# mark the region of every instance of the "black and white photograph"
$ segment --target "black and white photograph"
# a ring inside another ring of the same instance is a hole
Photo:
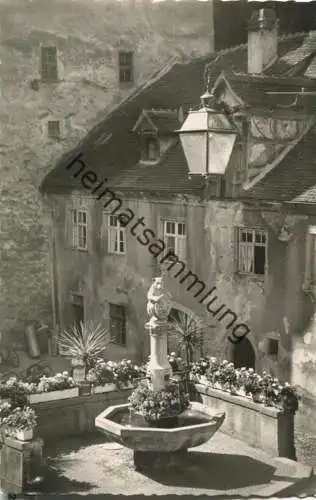
[[[316,496],[316,2],[290,1],[210,0],[0,0],[0,498],[6,500],[33,498],[100,499],[110,495],[233,498],[287,498]]]

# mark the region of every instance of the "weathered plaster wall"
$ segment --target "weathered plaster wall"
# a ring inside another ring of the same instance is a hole
[[[160,5],[150,3],[135,5],[118,2],[101,3],[96,2],[48,1],[31,1],[0,4],[1,31],[0,36],[1,80],[1,170],[0,201],[1,226],[0,325],[8,318],[17,318],[22,334],[25,322],[35,320],[51,321],[51,289],[48,222],[38,191],[39,184],[59,156],[74,145],[103,115],[108,108],[148,78],[152,73],[175,57],[204,54],[212,50],[212,2],[185,2],[181,7],[178,3]],[[41,43],[57,45],[61,80],[58,84],[39,84],[38,90],[33,90],[29,84],[39,76],[39,47]],[[122,88],[118,85],[117,62],[119,50],[135,50],[135,85]],[[48,118],[65,120],[64,135],[59,141],[48,139],[46,126]]]
[[[291,337],[300,332],[308,318],[308,297],[303,293],[301,285],[304,266],[304,231],[302,223],[288,243],[281,242],[274,231],[266,223],[259,210],[244,209],[239,202],[214,201],[204,205],[195,200],[166,202],[152,199],[125,200],[121,210],[130,207],[136,218],[144,216],[145,223],[158,237],[162,237],[162,219],[185,219],[187,226],[187,270],[176,276],[180,266],[176,266],[167,274],[167,285],[175,301],[204,319],[207,326],[205,349],[211,354],[230,357],[232,353],[231,343],[227,339],[232,330],[226,328],[231,317],[219,321],[207,310],[206,305],[198,302],[215,285],[217,299],[210,310],[214,311],[223,305],[222,311],[229,309],[237,314],[237,322],[247,324],[251,330],[249,338],[256,352],[258,369],[272,368],[277,371],[276,375],[288,380],[291,375],[291,365],[287,356],[291,349]],[[92,201],[91,250],[87,253],[64,248],[65,207],[63,199],[58,252],[60,304],[68,304],[71,285],[80,274],[88,287],[87,300],[91,300],[90,315],[107,317],[107,302],[121,302],[126,304],[131,318],[128,348],[138,352],[142,340],[146,318],[145,299],[152,277],[160,273],[158,262],[161,257],[157,259],[149,252],[148,247],[140,244],[127,227],[127,255],[109,255],[107,251],[107,231],[101,215],[102,203]],[[236,275],[235,248],[235,232],[237,226],[256,227],[268,230],[268,275],[263,279]],[[259,344],[271,331],[280,333],[283,358],[274,364],[261,353]],[[189,269],[206,285],[205,292],[195,297],[200,286],[188,290],[192,277],[181,283],[181,279]],[[62,311],[62,315],[67,323],[67,313]],[[142,235],[142,229],[138,228],[135,234]]]
[[[143,216],[147,227],[154,231],[157,236],[161,236],[161,218],[182,218],[186,220],[188,237],[187,252],[187,267],[205,282],[207,291],[216,285],[218,299],[212,310],[223,304],[237,314],[239,322],[245,322],[251,329],[249,337],[256,355],[256,371],[267,369],[282,379],[299,385],[303,394],[295,424],[299,450],[314,446],[316,397],[315,390],[315,369],[316,351],[315,346],[303,346],[302,337],[313,311],[313,304],[302,288],[305,265],[305,246],[307,225],[315,223],[311,218],[299,221],[293,228],[293,235],[288,242],[281,242],[278,238],[278,232],[267,224],[260,211],[245,210],[239,202],[214,201],[206,205],[193,200],[188,203],[181,201],[171,203],[145,198],[138,200],[125,199],[121,210],[129,207],[135,214],[135,219]],[[143,324],[147,321],[146,297],[152,278],[160,273],[157,261],[127,228],[127,256],[109,255],[107,251],[107,233],[105,227],[101,227],[101,205],[91,204],[93,226],[89,229],[92,245],[90,253],[77,252],[65,247],[65,200],[57,197],[55,201],[59,208],[58,253],[59,301],[61,307],[61,317],[65,324],[72,319],[67,314],[70,290],[78,277],[86,283],[84,293],[87,299],[87,319],[103,320],[108,325],[108,302],[125,304],[127,308],[127,348],[110,345],[108,352],[109,358],[131,357],[138,360],[148,354],[148,336]],[[190,279],[181,284],[179,278],[172,278],[177,271],[176,267],[167,274],[167,284],[177,308],[193,312],[205,321],[204,353],[232,360],[233,346],[227,339],[230,330],[226,329],[226,323],[217,321],[193,295],[198,288],[187,291]],[[268,229],[268,273],[264,280],[238,276],[235,272],[234,227],[243,226]],[[260,345],[270,332],[278,333],[280,337],[279,358],[274,360],[261,350]],[[280,216],[276,211],[273,215],[276,219]]]

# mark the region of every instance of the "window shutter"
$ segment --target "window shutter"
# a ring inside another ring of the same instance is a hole
[[[311,277],[312,249],[312,241],[313,235],[309,233],[307,233],[306,241],[305,262],[305,269],[304,276],[303,289],[307,290],[310,288],[311,282]]]
[[[73,245],[74,240],[73,221],[73,210],[68,207],[66,207],[65,216],[65,223],[66,221],[65,228],[65,237],[66,245],[71,248],[75,245]]]
[[[111,253],[115,252],[115,246],[117,234],[117,229],[113,227],[109,226],[108,237],[109,235],[108,246],[108,251]]]
[[[186,259],[186,237],[184,236],[178,236],[178,255],[180,259],[185,261]]]
[[[233,230],[232,234],[233,240],[232,245],[233,243],[234,259],[234,272],[238,273],[237,272],[239,271],[239,264],[238,266],[239,258],[239,227],[234,227]]]

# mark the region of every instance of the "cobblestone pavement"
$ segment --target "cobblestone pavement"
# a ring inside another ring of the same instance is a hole
[[[157,471],[153,471],[145,475],[135,471],[132,451],[122,447],[118,444],[107,441],[102,434],[91,434],[84,437],[68,439],[48,445],[46,452],[48,467],[42,491],[48,492],[78,493],[91,495],[108,493],[129,495],[136,494],[152,495],[150,494],[213,495],[240,495],[251,496],[255,495],[270,496],[292,484],[300,477],[301,470],[294,462],[271,458],[261,451],[250,447],[241,441],[218,432],[209,442],[189,452],[188,459],[181,469],[162,474]]]

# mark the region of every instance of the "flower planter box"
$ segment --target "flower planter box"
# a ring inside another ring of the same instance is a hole
[[[196,389],[199,397],[199,401],[217,411],[223,411],[227,414],[221,429],[222,432],[235,436],[237,435],[251,446],[259,448],[274,456],[285,457],[291,459],[295,459],[296,454],[294,444],[294,416],[295,412],[285,412],[281,409],[273,407],[268,407],[262,404],[255,402],[247,397],[243,397],[202,385],[203,384],[196,384]]]
[[[133,389],[135,386],[135,384],[131,382],[126,382],[128,383],[122,384],[122,388],[125,389]]]
[[[79,387],[74,387],[76,388],[72,388],[61,390],[52,391],[48,392],[38,393],[28,395],[28,402],[31,404],[43,402],[47,401],[51,401],[76,397],[79,395]]]
[[[206,376],[204,375],[200,376],[199,384],[200,382],[203,385],[209,385],[209,382]]]
[[[32,440],[34,436],[34,432],[33,429],[24,429],[20,430],[17,430],[14,436],[17,440],[22,441],[30,441]]]
[[[92,392],[94,394],[106,393],[107,392],[115,391],[117,388],[115,383],[109,383],[102,385],[93,387]]]
[[[92,394],[92,388],[90,383],[88,382],[80,382],[78,385],[79,396],[88,396]]]

